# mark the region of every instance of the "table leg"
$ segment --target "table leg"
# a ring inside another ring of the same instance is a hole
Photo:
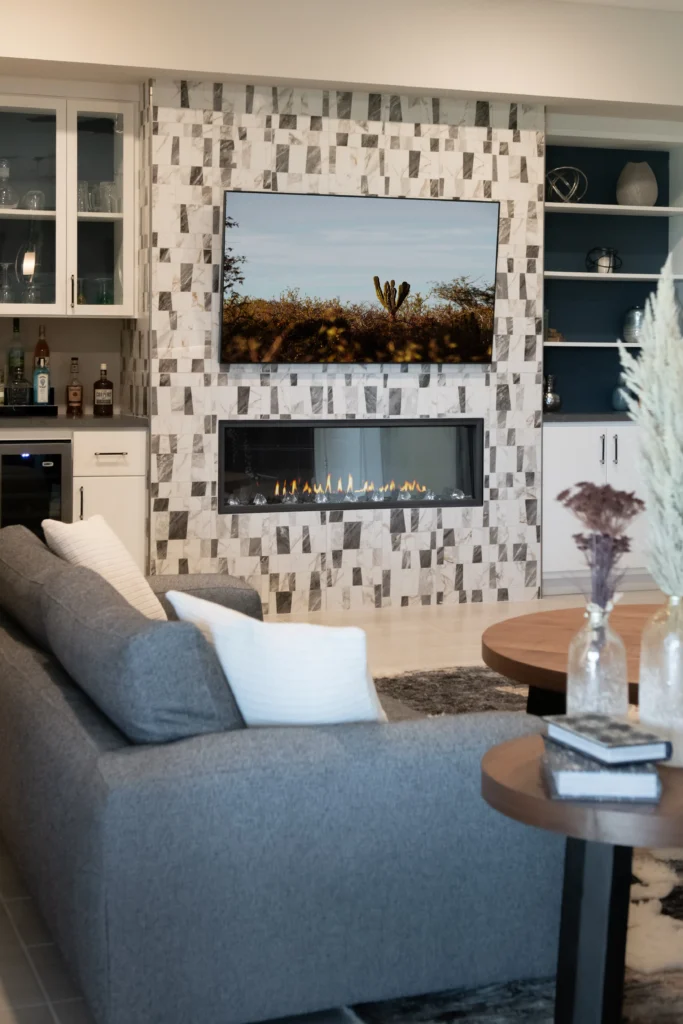
[[[566,848],[555,1011],[555,1024],[619,1024],[622,1020],[622,1007],[632,859],[632,848],[568,838]]]
[[[554,714],[566,714],[566,694],[544,689],[539,687],[529,686],[527,702],[527,713],[539,716]]]

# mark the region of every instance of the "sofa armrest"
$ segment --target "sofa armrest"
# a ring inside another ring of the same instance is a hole
[[[144,987],[161,1020],[192,1020],[192,989],[206,994],[204,1019],[234,1024],[346,1004],[552,974],[556,959],[563,849],[562,838],[515,823],[491,809],[481,797],[480,760],[490,745],[540,729],[540,722],[522,714],[490,713],[386,724],[309,728],[253,729],[193,738],[163,747],[127,750],[102,756],[99,765],[109,792],[105,848],[118,877],[110,877],[107,918],[112,947],[120,940],[129,953],[120,977],[121,1021],[145,1024],[124,1014],[134,1004],[129,993]],[[183,971],[164,973],[158,965],[176,962],[182,949]]]
[[[181,591],[216,603],[258,619],[262,621],[263,613],[260,597],[256,590],[242,579],[222,574],[183,574],[181,575],[155,575],[148,577],[148,582],[160,601],[169,619],[176,620],[177,616],[172,606],[165,596],[168,591],[173,590]]]

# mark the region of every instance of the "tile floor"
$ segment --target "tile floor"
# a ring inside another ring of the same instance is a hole
[[[330,613],[310,619],[315,622],[331,625],[358,625],[367,631],[370,666],[374,674],[390,674],[417,668],[443,668],[456,665],[476,665],[481,663],[480,642],[482,630],[496,621],[545,608],[571,607],[583,603],[579,597],[546,599],[528,604],[487,604],[450,607],[423,607]],[[84,1002],[65,968],[60,955],[8,855],[0,844],[0,1024],[94,1024]],[[344,1024],[354,1019],[352,1012],[339,1010],[306,1018],[307,1024]],[[629,593],[622,600],[632,603],[651,603],[662,599],[657,592],[639,594]]]

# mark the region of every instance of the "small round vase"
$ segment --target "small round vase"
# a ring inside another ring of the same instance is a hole
[[[622,640],[609,625],[610,606],[605,609],[591,603],[586,608],[586,623],[570,643],[567,673],[567,714],[578,714],[591,713],[624,717],[628,714],[628,687],[626,651]]]
[[[640,341],[644,317],[644,309],[640,306],[634,306],[628,310],[625,315],[622,330],[624,344],[638,344]]]
[[[653,170],[647,162],[630,162],[626,164],[621,173],[617,182],[616,194],[618,204],[628,206],[654,206],[658,196],[658,186]]]
[[[629,407],[627,400],[627,395],[628,393],[625,384],[624,375],[620,373],[620,382],[618,386],[613,389],[611,400],[613,410],[619,412],[627,412]]]
[[[561,398],[555,389],[556,380],[554,375],[549,374],[546,379],[543,394],[543,408],[545,412],[558,412],[561,408]]]
[[[666,606],[660,608],[646,626],[642,634],[639,689],[639,710],[641,723],[662,733],[671,741],[673,750],[669,765],[683,767],[683,596],[672,596]]]

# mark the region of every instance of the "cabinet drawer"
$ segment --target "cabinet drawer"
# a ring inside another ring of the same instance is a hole
[[[73,471],[75,476],[145,476],[147,469],[147,435],[145,431],[130,430],[114,431],[76,431],[74,432],[73,455]]]

